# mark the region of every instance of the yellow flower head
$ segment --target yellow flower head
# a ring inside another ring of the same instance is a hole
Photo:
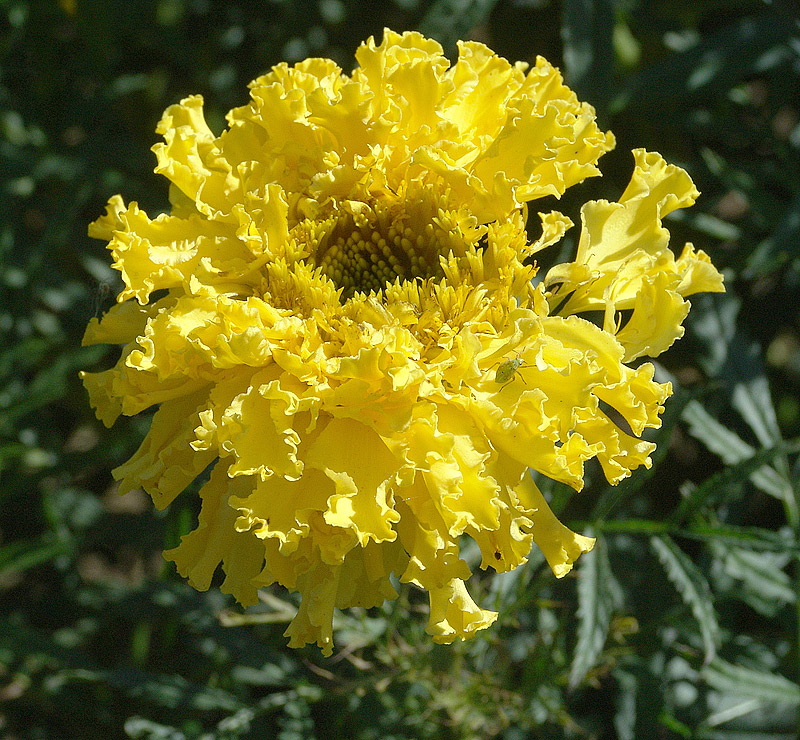
[[[511,65],[478,42],[463,43],[452,67],[437,43],[418,34],[386,31],[380,46],[370,39],[357,50],[357,67],[350,76],[324,58],[278,67],[251,83],[251,103],[227,114],[228,127],[218,138],[207,127],[197,95],[169,108],[158,126],[157,171],[170,180],[171,213],[152,218],[116,195],[89,233],[107,241],[125,285],[114,308],[87,328],[84,342],[122,344],[122,355],[113,369],[82,376],[103,423],[158,405],[149,434],[133,458],[113,472],[124,492],[141,486],[162,509],[209,466],[198,527],[166,554],[197,589],[206,589],[220,564],[226,576],[222,588],[244,604],[254,603],[259,588],[276,582],[302,595],[299,612],[287,631],[292,647],[314,642],[331,653],[333,607],[372,607],[396,596],[391,575],[427,590],[430,600],[429,632],[438,643],[468,637],[497,618],[474,603],[464,585],[471,574],[458,545],[465,534],[480,546],[483,567],[505,572],[524,563],[534,541],[560,578],[594,542],[559,523],[530,477],[529,468],[580,490],[585,461],[596,457],[612,484],[649,462],[653,445],[640,438],[645,428],[656,427],[671,386],[654,382],[652,364],[627,364],[642,355],[656,356],[681,335],[689,293],[722,290],[722,280],[705,255],[688,245],[676,259],[660,219],[670,211],[693,203],[697,193],[687,174],[655,154],[636,150],[633,180],[618,202],[586,203],[576,261],[556,266],[534,286],[535,253],[559,241],[573,223],[558,212],[541,213],[541,234],[530,243],[524,230],[528,203],[598,174],[596,162],[615,142],[545,60]],[[628,423],[623,430],[603,412],[606,403]],[[601,327],[578,314],[604,311]]]

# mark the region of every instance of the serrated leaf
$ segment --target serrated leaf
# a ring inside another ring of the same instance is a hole
[[[764,447],[778,449],[782,438],[764,369],[759,345],[737,330],[736,319],[740,306],[738,298],[725,295],[712,302],[700,301],[704,309],[700,320],[693,324],[693,329],[708,345],[713,354],[704,364],[706,371],[720,379],[727,387],[732,388],[730,403],[741,415]],[[684,419],[690,423],[690,432],[728,464],[735,464],[753,454],[754,448],[711,416],[695,401],[684,410]],[[796,506],[788,462],[785,453],[775,454],[774,464],[755,471],[749,478],[759,489],[783,501],[794,510]]]
[[[739,412],[751,428],[763,446],[770,446],[782,439],[766,376],[760,375],[735,386],[731,400],[732,404]],[[760,364],[760,351],[757,355]]]
[[[738,434],[719,422],[697,401],[692,401],[684,408],[682,416],[688,427],[689,433],[704,444],[712,452],[718,455],[725,464],[734,465],[752,457],[756,451],[754,447],[741,439]],[[766,466],[755,471],[748,477],[762,491],[784,501],[791,494],[791,484],[774,467]]]
[[[676,532],[679,536],[723,543],[745,549],[780,552],[797,552],[800,548],[800,544],[795,540],[790,532],[776,532],[756,527],[743,527],[720,524],[693,524],[691,528]]]
[[[700,358],[700,363],[705,372],[711,377],[715,377],[719,374],[727,359],[736,333],[736,320],[742,303],[735,295],[726,293],[712,296],[704,294],[693,298],[693,308],[688,324],[692,332],[703,342],[707,350],[704,356]]]
[[[705,650],[706,663],[713,659],[720,641],[720,630],[713,604],[712,593],[707,581],[702,573],[692,561],[674,542],[671,538],[663,536],[655,536],[650,539],[651,544],[669,579],[673,584],[683,600],[690,608],[700,628]]]
[[[746,336],[738,334],[734,336],[732,346],[737,348],[735,352],[731,352],[723,370],[722,377],[733,389],[731,396],[731,403],[750,427],[763,447],[769,447],[781,441],[782,437],[767,380],[764,374],[761,346]]]
[[[783,569],[792,557],[788,552],[753,552],[729,549],[717,544],[715,549],[718,553],[724,573],[736,581],[736,587],[731,589],[732,595],[748,604],[757,611],[765,616],[772,617],[787,604],[791,604],[797,602],[797,595],[790,578]]]
[[[735,433],[712,417],[699,403],[692,401],[683,412],[684,420],[689,424],[689,433],[721,458],[728,468],[707,480],[692,493],[691,500],[705,498],[712,483],[716,486],[748,478],[761,490],[782,501],[788,501],[794,496],[791,482],[769,464],[776,460],[782,460],[800,450],[800,444],[793,442],[779,443],[765,450],[756,450]],[[684,499],[681,509],[694,505],[689,503],[690,499]]]
[[[570,687],[576,687],[590,670],[597,664],[608,636],[611,619],[615,606],[622,598],[621,590],[612,572],[604,539],[598,536],[594,549],[582,555],[579,561],[577,585],[578,609],[577,643],[570,671]]]
[[[750,550],[780,552],[785,553],[800,550],[800,545],[788,529],[778,532],[757,527],[745,527],[723,524],[694,523],[688,528],[675,528],[663,522],[630,518],[624,519],[602,521],[595,524],[603,533],[624,533],[636,535],[668,535],[690,539],[719,542]]]
[[[721,692],[758,699],[763,701],[800,706],[800,686],[779,674],[763,672],[729,663],[719,658],[714,658],[701,672],[702,679],[711,687]]]
[[[615,676],[617,683],[617,690],[615,700],[614,727],[619,740],[635,740],[636,736],[637,714],[637,699],[638,683],[636,677],[631,673],[623,671],[616,671]]]
[[[727,464],[734,464],[753,455],[754,448],[746,442],[735,432],[718,421],[697,401],[693,400],[688,403],[683,410],[682,417],[687,424],[689,433],[704,444],[710,451],[716,454]]]

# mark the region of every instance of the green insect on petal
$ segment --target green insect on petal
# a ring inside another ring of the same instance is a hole
[[[517,371],[523,364],[523,360],[519,358],[505,361],[497,368],[495,376],[495,382],[502,384],[506,383],[512,380]]]

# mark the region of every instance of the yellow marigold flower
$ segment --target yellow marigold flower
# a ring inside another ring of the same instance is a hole
[[[392,575],[430,593],[429,632],[438,643],[468,637],[497,618],[474,603],[464,585],[471,573],[458,548],[464,534],[478,542],[484,567],[506,572],[524,563],[535,541],[558,578],[594,543],[560,524],[534,483],[529,468],[581,490],[585,461],[597,457],[612,484],[649,462],[653,444],[640,439],[644,429],[656,427],[671,386],[655,382],[652,364],[627,364],[642,355],[656,356],[680,336],[691,292],[722,290],[722,279],[704,254],[688,245],[676,260],[660,219],[673,209],[692,205],[697,193],[687,174],[655,154],[637,150],[632,181],[618,202],[587,202],[576,260],[555,267],[535,285],[535,254],[562,239],[573,223],[559,212],[541,213],[541,235],[530,243],[524,229],[528,203],[598,174],[597,161],[615,143],[547,62],[510,64],[476,41],[463,43],[452,67],[437,43],[416,33],[386,32],[382,44],[362,44],[351,76],[323,58],[277,67],[251,84],[251,103],[228,113],[228,128],[218,137],[208,130],[197,95],[169,108],[158,126],[157,171],[170,180],[171,213],[152,218],[117,195],[89,233],[106,240],[125,284],[115,307],[88,327],[84,342],[120,344],[123,353],[113,369],[82,376],[103,423],[158,405],[149,434],[132,459],[114,471],[123,492],[142,487],[162,509],[209,466],[198,527],[167,555],[195,588],[206,589],[220,564],[226,576],[222,588],[243,604],[255,603],[259,588],[276,582],[302,595],[300,610],[286,632],[293,647],[313,642],[331,653],[333,608],[376,606],[396,596]],[[629,425],[623,430],[602,411],[601,402],[615,409]],[[579,315],[604,310],[602,327]]]

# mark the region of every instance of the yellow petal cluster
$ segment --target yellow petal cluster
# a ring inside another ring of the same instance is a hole
[[[596,457],[612,484],[649,462],[653,446],[640,435],[657,425],[670,385],[654,382],[652,364],[628,365],[633,358],[661,353],[679,336],[692,292],[722,289],[720,276],[703,253],[688,247],[676,259],[660,219],[672,210],[690,205],[697,194],[687,174],[653,153],[635,152],[635,174],[619,201],[586,203],[577,258],[538,277],[534,254],[560,241],[573,223],[558,212],[541,213],[541,234],[530,243],[525,228],[528,203],[598,174],[597,161],[615,142],[545,60],[511,65],[478,42],[463,43],[452,67],[437,43],[416,33],[386,33],[379,46],[371,39],[358,49],[352,75],[323,58],[277,67],[251,84],[250,104],[229,112],[227,129],[218,137],[207,127],[197,95],[170,107],[158,126],[157,171],[170,181],[171,212],[153,218],[116,195],[89,233],[106,241],[125,285],[114,308],[88,326],[84,342],[119,344],[122,356],[110,370],[82,376],[102,422],[157,407],[148,436],[132,458],[114,471],[123,492],[142,487],[163,508],[201,476],[199,526],[166,555],[197,589],[207,589],[218,567],[224,572],[223,590],[245,605],[256,602],[258,588],[277,583],[301,595],[300,609],[287,631],[292,647],[314,642],[330,654],[334,608],[372,607],[396,596],[396,583],[413,583],[430,594],[429,632],[437,643],[470,636],[497,618],[472,600],[465,585],[471,571],[460,553],[464,536],[478,543],[484,568],[506,571],[523,564],[535,542],[559,578],[594,542],[563,527],[532,480],[530,469],[581,490],[585,462]],[[602,327],[579,314],[604,311]],[[604,411],[608,407],[626,421],[624,430]]]

